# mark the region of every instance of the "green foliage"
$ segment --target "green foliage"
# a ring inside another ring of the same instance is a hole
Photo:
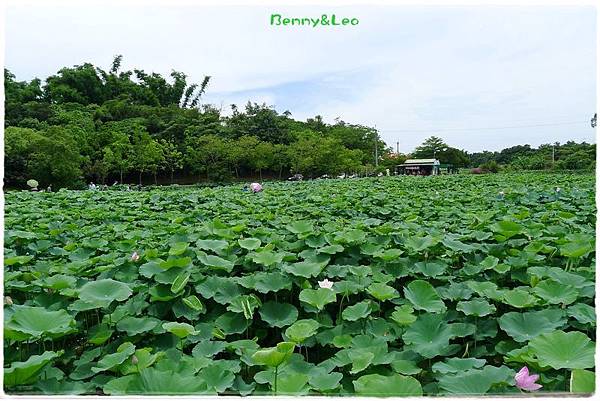
[[[315,177],[324,174],[353,173],[360,172],[363,164],[373,161],[373,152],[376,145],[381,155],[386,153],[385,145],[375,129],[337,121],[332,125],[310,121],[305,123],[292,119],[289,112],[279,113],[270,106],[248,102],[242,110],[232,105],[233,114],[227,118],[214,106],[199,103],[207,88],[211,77],[205,77],[200,84],[188,84],[186,74],[174,71],[167,77],[137,69],[130,71],[121,71],[122,57],[117,55],[110,70],[106,71],[89,63],[62,69],[47,79],[43,88],[39,79],[19,83],[9,71],[5,70],[7,149],[5,160],[7,184],[11,187],[24,187],[26,179],[35,178],[45,186],[51,183],[56,187],[78,187],[89,181],[104,183],[110,181],[143,183],[150,173],[155,184],[168,178],[168,182],[174,183],[176,172],[188,181],[201,179],[216,182],[255,175],[282,178],[292,172]]]
[[[140,191],[61,191],[50,193],[7,191],[5,195],[4,272],[4,366],[6,391],[13,394],[238,395],[304,394],[309,395],[416,396],[518,394],[513,377],[524,366],[540,376],[541,392],[589,393],[594,362],[595,334],[595,183],[592,174],[507,173],[482,176],[409,177],[269,183],[260,195],[242,191],[236,186],[208,188],[170,187]],[[105,144],[113,143],[125,127],[135,128],[134,120],[107,128]]]
[[[595,392],[595,373],[590,371],[580,369],[576,369],[571,372],[570,387],[570,392],[574,393],[578,393],[591,394]]]
[[[430,159],[435,157],[437,159],[443,164],[451,164],[456,167],[465,167],[469,164],[469,159],[466,152],[449,146],[439,137],[432,136],[427,139],[419,146],[415,150],[411,155],[412,158],[419,159]]]
[[[357,395],[364,396],[394,397],[403,396],[422,396],[422,389],[420,384],[416,379],[396,374],[385,376],[377,374],[363,375],[353,383]]]
[[[573,141],[569,141],[563,144],[558,143],[550,144],[542,144],[537,148],[533,148],[529,145],[520,145],[507,148],[499,152],[492,152],[486,151],[469,154],[470,166],[479,166],[483,171],[495,173],[503,166],[510,170],[593,170],[595,166],[595,144],[590,144],[583,142],[579,144]]]
[[[558,330],[550,333],[541,334],[530,341],[529,346],[531,352],[537,359],[537,363],[541,366],[550,366],[555,369],[582,369],[594,367],[595,345],[586,335],[580,332],[566,332]]]
[[[499,164],[494,160],[490,160],[480,165],[479,168],[484,172],[495,173],[499,172],[500,168]]]
[[[61,353],[47,351],[40,355],[34,355],[23,362],[13,362],[9,367],[4,369],[4,384],[6,388],[12,388],[19,385],[28,384],[35,381],[38,377],[41,370],[53,360],[61,355]]]
[[[46,79],[44,86],[39,78],[22,83],[5,68],[5,184],[10,188],[25,188],[27,179],[36,179],[44,189],[51,183],[55,189],[62,187],[81,188],[85,182],[174,183],[177,175],[183,182],[207,181],[220,183],[236,178],[284,178],[290,174],[300,173],[309,178],[346,174],[371,175],[394,169],[410,156],[393,154],[374,128],[338,120],[328,125],[319,115],[304,122],[293,119],[288,111],[280,113],[270,106],[249,102],[242,108],[231,104],[232,114],[227,117],[217,106],[200,103],[210,81],[209,75],[198,83],[189,83],[185,73],[174,71],[167,77],[137,69],[126,71],[121,70],[122,56],[116,56],[108,72],[89,63],[63,68]],[[440,138],[431,136],[411,154],[410,158],[437,158],[456,167],[480,166],[484,172],[539,169],[568,170],[592,170],[595,165],[595,145],[573,143],[542,145],[537,149],[521,145],[494,152],[467,153],[448,145]]]

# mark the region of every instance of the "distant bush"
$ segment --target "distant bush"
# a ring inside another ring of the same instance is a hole
[[[500,166],[498,164],[495,160],[492,160],[487,162],[480,165],[478,168],[482,170],[482,172],[489,173],[496,173],[500,170]]]
[[[595,155],[588,152],[580,151],[572,153],[557,161],[555,168],[559,170],[593,170],[595,166]]]

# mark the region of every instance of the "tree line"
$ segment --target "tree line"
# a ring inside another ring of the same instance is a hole
[[[34,178],[42,185],[77,187],[91,181],[99,182],[171,182],[177,177],[192,180],[220,181],[248,176],[281,178],[293,173],[301,173],[308,177],[345,172],[357,172],[373,164],[375,147],[382,156],[386,151],[386,146],[374,128],[338,121],[327,125],[319,115],[304,122],[293,119],[290,112],[280,113],[264,104],[248,103],[243,109],[231,104],[232,113],[226,117],[218,107],[201,103],[201,98],[210,82],[208,75],[199,84],[189,83],[185,74],[173,70],[169,78],[142,70],[120,71],[122,58],[117,56],[108,72],[89,63],[62,69],[45,80],[18,81],[12,73],[5,69],[5,186],[22,187],[27,179]]]
[[[441,138],[434,136],[428,138],[409,155],[402,155],[388,154],[383,162],[391,165],[404,161],[407,157],[416,158],[437,158],[442,163],[462,167],[479,168],[484,172],[497,172],[501,170],[594,170],[596,161],[596,145],[584,142],[580,143],[569,141],[563,144],[556,142],[552,144],[543,144],[536,148],[529,145],[519,145],[506,148],[500,151],[487,151],[470,153],[450,146]]]
[[[556,142],[552,144],[543,144],[536,148],[526,145],[520,145],[493,152],[487,151],[479,152],[470,154],[470,164],[475,167],[479,166],[482,170],[496,171],[503,167],[509,170],[594,170],[596,162],[596,145],[584,142],[578,143],[570,140],[563,144]]]
[[[137,69],[126,71],[121,68],[122,57],[117,55],[108,71],[89,63],[63,68],[44,80],[20,81],[5,68],[5,187],[24,187],[27,179],[35,179],[43,186],[51,184],[56,187],[83,187],[87,182],[108,183],[115,181],[147,183],[194,182],[199,180],[218,181],[252,177],[284,178],[297,172],[307,177],[345,173],[370,173],[393,167],[409,157],[437,157],[443,162],[464,167],[497,159],[500,164],[505,152],[471,154],[448,146],[440,138],[432,137],[410,155],[396,155],[385,143],[375,128],[336,120],[333,124],[325,123],[319,115],[302,122],[294,119],[289,111],[281,113],[264,104],[248,103],[242,108],[231,105],[232,113],[226,116],[219,107],[202,103],[202,97],[210,83],[210,76],[204,77],[200,83],[190,83],[185,73],[174,71],[167,77]],[[573,156],[570,148],[557,151],[558,161]],[[575,152],[589,152],[589,145]],[[580,163],[564,161],[566,167]]]

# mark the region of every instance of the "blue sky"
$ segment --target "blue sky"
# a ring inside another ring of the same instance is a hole
[[[178,5],[146,6],[99,5],[56,7],[48,0],[45,6],[11,5],[6,11],[5,65],[20,79],[43,78],[64,66],[90,62],[108,68],[114,54],[124,55],[124,68],[137,68],[168,74],[172,68],[187,73],[192,81],[200,81],[205,74],[213,77],[204,101],[222,106],[227,114],[231,103],[265,102],[280,111],[290,110],[295,118],[304,119],[319,114],[332,123],[336,117],[348,122],[376,126],[391,147],[399,140],[402,153],[411,150],[431,134],[443,137],[448,144],[471,151],[496,150],[518,144],[537,144],[570,140],[595,142],[595,133],[588,123],[596,108],[596,10],[588,6],[501,7],[333,6],[288,7],[270,6],[226,7]],[[359,18],[359,25],[352,27],[269,27],[269,17],[273,13],[294,17],[317,17],[325,13]]]

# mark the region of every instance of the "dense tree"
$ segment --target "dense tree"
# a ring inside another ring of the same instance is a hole
[[[156,173],[164,161],[163,151],[159,143],[152,139],[146,131],[140,131],[135,133],[132,145],[132,166],[139,174],[139,184],[142,185],[142,175],[146,172],[153,172],[155,184],[157,181]]]
[[[284,170],[289,170],[290,164],[290,157],[287,146],[280,144],[274,144],[273,147],[273,165],[271,166],[276,173],[277,171],[277,178],[281,179]]]
[[[80,168],[81,158],[77,143],[67,129],[63,127],[55,126],[39,132],[29,129],[9,127],[5,131],[5,167],[7,172],[5,178],[9,184],[15,181],[27,180],[34,177],[43,187],[53,183],[57,186],[76,186],[81,184],[82,173]]]
[[[54,184],[59,187],[64,186],[81,184],[82,172],[80,168],[81,162],[81,157],[77,144],[72,135],[66,128],[58,126],[53,126],[42,132],[31,144],[30,156],[27,169],[29,177],[34,177],[43,186]]]
[[[34,143],[40,141],[41,135],[38,131],[30,128],[12,127],[7,127],[4,132],[4,170],[5,168],[4,180],[7,185],[19,185],[30,179],[28,168],[28,163],[30,159]]]
[[[310,177],[316,177],[325,174],[333,175],[342,172],[351,172],[356,171],[360,168],[362,152],[359,150],[352,150],[345,148],[341,142],[334,138],[323,138],[310,131],[305,131],[297,141],[290,145],[289,152],[290,161],[292,172],[297,173],[301,173]]]
[[[278,115],[276,111],[264,104],[260,105],[255,103],[248,102],[245,107],[245,112],[240,112],[234,105],[232,115],[227,122],[229,136],[233,139],[237,139],[241,136],[245,135],[257,137],[259,140],[276,144],[288,144],[292,139],[287,122],[288,118],[282,115]]]
[[[229,141],[227,151],[227,161],[234,170],[236,178],[240,178],[240,169],[248,167],[255,154],[255,150],[260,141],[255,136],[244,135],[235,140]]]
[[[448,146],[440,137],[432,136],[427,139],[419,146],[415,150],[412,154],[412,158],[437,158],[441,152],[447,150]]]
[[[181,171],[181,179],[190,181],[194,179],[223,180],[253,176],[282,178],[293,171],[311,178],[326,174],[375,172],[376,162],[380,171],[402,163],[408,155],[392,156],[376,129],[339,120],[329,125],[318,115],[305,121],[295,120],[289,110],[280,113],[268,105],[249,102],[241,108],[233,105],[231,116],[224,116],[220,107],[199,102],[211,82],[208,75],[198,83],[189,83],[185,74],[173,70],[167,77],[138,69],[122,70],[122,56],[117,56],[106,70],[88,63],[63,68],[45,80],[18,81],[10,71],[5,70],[5,186],[24,187],[27,179],[35,178],[43,185],[76,187],[90,181],[143,182],[144,175],[151,173],[156,184],[159,178],[173,182],[175,171]],[[475,166],[493,162],[503,167],[513,165],[517,168],[589,169],[594,167],[595,145],[574,143],[543,145],[536,150],[527,145],[513,147],[497,152],[467,153],[446,144],[441,138],[430,137],[409,157],[428,158],[434,157],[457,166]]]
[[[201,83],[188,85],[186,76],[183,72],[172,71],[170,75],[171,83],[161,75],[156,73],[147,73],[141,70],[119,72],[122,56],[116,56],[109,71],[105,71],[88,63],[70,68],[66,67],[61,69],[58,73],[47,78],[43,96],[51,103],[67,103],[71,102],[85,105],[92,104],[100,105],[110,100],[117,99],[126,99],[132,103],[151,106],[171,106],[194,107],[198,105],[200,96],[204,93],[211,78],[206,76]],[[131,79],[134,75],[136,80]]]
[[[49,104],[40,101],[43,95],[40,80],[36,78],[28,82],[20,81],[16,81],[15,76],[5,68],[4,73],[5,103],[5,127],[17,125],[32,128],[37,128],[36,125],[47,118],[49,113]]]
[[[133,148],[127,135],[119,132],[115,132],[110,143],[103,148],[103,160],[106,165],[109,172],[118,173],[119,179],[119,183],[123,183],[123,174],[128,172],[133,167],[134,161]]]
[[[439,154],[435,154],[442,164],[443,163],[451,164],[456,167],[465,167],[469,165],[469,160],[468,153],[462,150],[455,148],[451,147],[447,147],[446,150],[442,150]]]
[[[206,180],[215,179],[220,180],[226,177],[227,173],[226,167],[227,165],[227,145],[224,140],[214,135],[204,135],[206,136],[190,137],[186,142],[187,162],[193,172],[198,173],[206,173]]]
[[[47,78],[44,90],[45,96],[49,102],[54,104],[67,103],[77,103],[85,105],[92,104],[101,104],[109,98],[105,87],[95,67],[89,63],[85,64],[71,68],[62,68],[58,73]]]
[[[161,140],[160,144],[163,157],[163,163],[164,169],[170,172],[170,183],[174,183],[173,182],[174,171],[183,168],[183,154],[179,151],[174,143],[165,140]]]
[[[252,156],[249,161],[251,166],[254,170],[259,172],[259,178],[262,179],[262,171],[273,165],[274,159],[274,151],[273,147],[274,145],[268,142],[259,142],[254,149]]]
[[[381,170],[389,169],[393,173],[398,165],[402,164],[408,159],[408,155],[394,153],[390,152],[385,152],[380,163]]]
[[[492,162],[515,169],[536,170],[548,169],[565,170],[571,170],[593,169],[595,165],[595,144],[579,143],[570,141],[564,144],[556,142],[552,144],[542,144],[537,149],[527,145],[514,146],[503,150],[499,152],[492,152],[486,151],[469,154],[470,164],[473,167],[486,165]]]
[[[595,160],[594,155],[592,155],[588,152],[584,150],[577,150],[561,158],[557,163],[557,168],[563,170],[571,170],[594,169],[595,165]]]
[[[457,167],[464,167],[468,165],[470,161],[468,155],[465,151],[454,148],[446,144],[441,138],[434,136],[427,138],[420,146],[419,145],[411,155],[414,158],[435,158],[444,164],[451,164]]]
[[[347,124],[343,121],[339,121],[326,131],[331,137],[336,139],[347,148],[353,150],[359,150],[361,153],[361,163],[373,163],[375,159],[375,150],[377,147],[377,155],[380,156],[384,155],[386,147],[385,143],[380,140],[378,133],[374,128],[358,125]]]

